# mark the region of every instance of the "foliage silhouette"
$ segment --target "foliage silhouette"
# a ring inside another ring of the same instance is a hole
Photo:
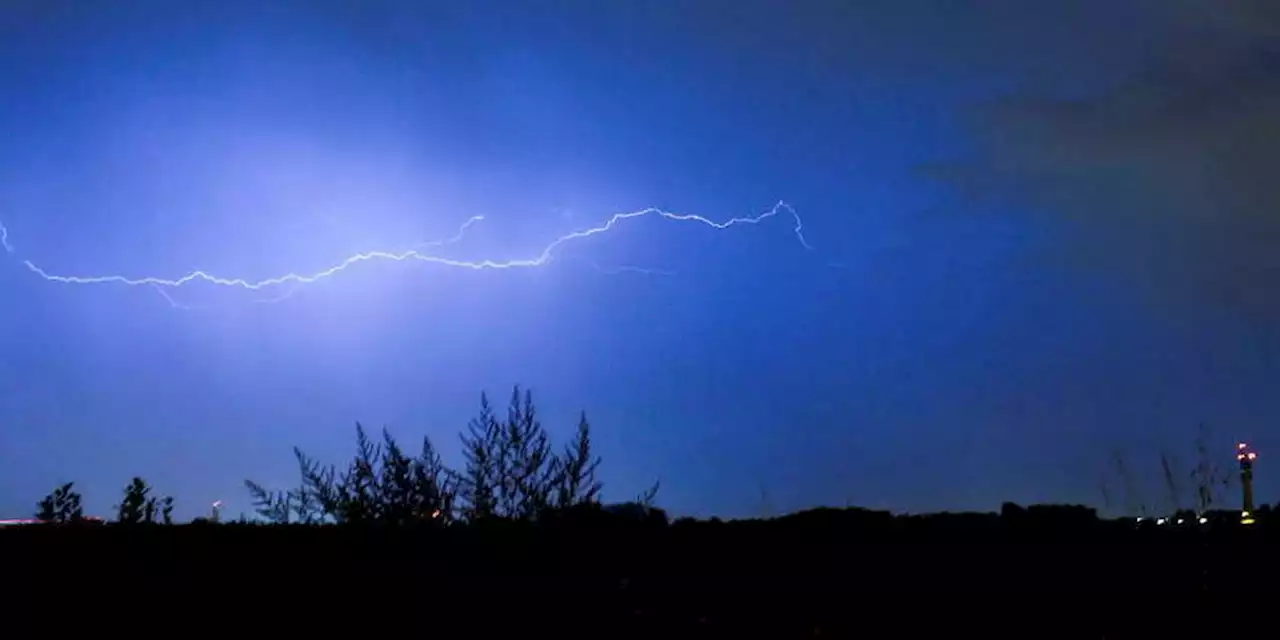
[[[146,481],[139,477],[134,477],[124,491],[124,496],[121,502],[117,507],[117,523],[126,525],[141,524],[173,524],[172,517],[174,502],[172,496],[167,496],[158,498],[152,494],[153,489]]]
[[[73,489],[75,483],[69,482],[58,487],[38,503],[38,508],[35,518],[43,522],[60,523],[79,522],[83,517],[81,495]]]
[[[342,465],[323,465],[294,448],[300,478],[296,488],[272,489],[245,481],[261,523],[201,518],[184,527],[130,526],[172,520],[173,498],[159,498],[141,477],[132,479],[118,508],[119,527],[5,527],[5,550],[32,542],[26,553],[60,564],[51,575],[107,575],[125,565],[135,573],[152,562],[169,572],[159,588],[173,589],[176,567],[184,567],[194,590],[216,575],[245,575],[237,595],[265,602],[278,595],[279,582],[261,578],[274,571],[305,587],[342,575],[346,584],[387,584],[417,575],[402,592],[438,609],[425,615],[474,627],[476,617],[462,612],[493,604],[475,593],[502,593],[500,622],[519,626],[511,635],[532,635],[539,623],[583,628],[626,628],[645,638],[687,630],[714,635],[856,635],[869,606],[919,606],[930,593],[942,594],[948,604],[967,597],[1007,610],[1019,596],[1057,605],[1073,597],[1061,585],[1088,584],[1086,606],[1061,606],[1071,616],[1093,615],[1103,608],[1120,609],[1135,589],[1149,595],[1225,593],[1251,582],[1266,542],[1280,530],[1273,508],[1261,505],[1255,527],[1241,526],[1237,512],[1209,512],[1208,524],[1190,516],[1174,524],[1101,519],[1090,507],[1002,504],[1001,513],[902,515],[862,509],[816,509],[765,520],[676,520],[653,506],[659,483],[621,504],[605,505],[586,414],[567,443],[553,445],[528,392],[515,387],[505,414],[496,413],[482,393],[480,410],[461,435],[463,464],[447,469],[429,438],[416,453],[400,444],[386,429],[372,436],[358,423],[354,456]],[[39,518],[56,523],[80,517],[79,495],[66,483],[39,503]],[[1208,447],[1199,445],[1202,461],[1191,474],[1218,506],[1222,472],[1206,462]],[[1185,470],[1166,455],[1160,462],[1175,505]],[[1120,455],[1113,461],[1131,501],[1137,496]],[[573,608],[571,622],[546,615],[568,599]],[[340,607],[328,616],[364,616],[364,608]],[[462,588],[433,589],[444,579]],[[593,615],[608,620],[602,625],[587,625]]]
[[[486,394],[481,394],[479,411],[460,435],[464,462],[460,471],[447,468],[429,438],[424,437],[419,454],[411,458],[385,428],[380,442],[375,442],[357,422],[355,455],[343,471],[332,465],[322,466],[295,447],[301,479],[300,486],[290,490],[270,490],[251,480],[244,481],[258,516],[271,523],[319,523],[442,526],[458,521],[477,523],[494,519],[531,522],[542,520],[549,512],[599,504],[602,484],[596,475],[601,459],[593,453],[588,418],[581,413],[574,439],[557,453],[540,419],[531,392],[514,386],[504,419],[499,419]],[[636,501],[649,507],[657,492],[657,483]]]
[[[462,518],[472,523],[492,518],[497,512],[496,500],[497,484],[501,481],[496,452],[500,449],[500,427],[494,415],[486,394],[481,393],[480,413],[468,423],[467,430],[461,437],[465,466],[459,477],[459,490],[462,503]]]
[[[172,525],[173,523],[172,514],[174,506],[174,500],[172,496],[165,496],[160,502],[160,508],[162,523],[166,525]]]
[[[116,521],[121,524],[137,524],[148,520],[148,508],[150,501],[149,494],[151,489],[141,477],[135,477],[125,489],[123,499],[117,508],[117,516]]]
[[[635,503],[648,508],[652,508],[655,502],[660,486],[660,481],[655,481],[655,483],[635,498]]]
[[[597,502],[602,485],[596,478],[596,471],[601,461],[599,457],[593,457],[591,451],[590,428],[585,412],[581,412],[574,442],[566,446],[561,456],[562,466],[561,472],[563,476],[557,487],[555,506],[562,509],[581,504]]]

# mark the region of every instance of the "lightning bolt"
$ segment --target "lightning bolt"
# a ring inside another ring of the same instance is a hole
[[[152,285],[156,292],[168,302],[172,308],[183,310],[192,310],[196,308],[192,306],[180,303],[176,300],[162,287],[156,285]]]
[[[3,223],[0,223],[0,244],[6,252],[11,254],[14,253],[14,249],[8,240],[8,230]]]
[[[482,220],[484,216],[475,216],[464,222],[453,237],[443,240],[420,243],[407,250],[396,252],[379,250],[353,254],[332,266],[311,274],[291,273],[255,281],[242,278],[224,278],[199,269],[176,278],[163,278],[154,276],[130,277],[123,275],[78,276],[53,274],[28,259],[22,262],[30,271],[50,282],[85,285],[110,283],[156,288],[174,307],[182,307],[165,290],[199,282],[252,291],[259,291],[281,285],[294,285],[283,295],[258,300],[258,302],[277,302],[288,297],[301,285],[311,284],[334,276],[357,264],[373,261],[389,261],[402,262],[412,260],[449,267],[476,270],[530,268],[546,266],[552,262],[558,250],[569,244],[612,231],[624,222],[645,217],[657,217],[668,221],[697,223],[717,230],[724,230],[741,225],[754,225],[784,214],[794,221],[793,233],[805,250],[814,250],[803,235],[803,222],[792,206],[780,201],[770,209],[756,216],[732,218],[721,223],[699,215],[674,213],[654,208],[616,214],[598,226],[562,235],[549,243],[535,257],[502,261],[488,259],[477,261],[456,260],[421,251],[427,247],[438,247],[460,241],[469,227]],[[672,273],[636,267],[623,267],[613,270],[666,275]],[[7,229],[0,225],[6,251],[13,251],[7,240]]]
[[[592,262],[591,265],[593,269],[602,274],[607,275],[616,275],[622,273],[634,273],[643,275],[658,276],[673,276],[678,275],[674,271],[625,265],[616,267],[608,268],[603,267],[596,263]]]
[[[447,239],[423,242],[413,246],[412,249],[417,249],[429,247],[435,247],[453,244],[461,241],[469,227],[473,224],[485,220],[484,216],[477,215],[470,218],[461,225],[455,235]]]
[[[464,237],[468,228],[475,223],[483,220],[485,216],[473,216],[462,224],[455,235],[447,239],[422,242],[415,245],[413,248],[436,247],[454,244],[461,241]],[[283,293],[269,297],[255,299],[254,302],[262,304],[275,304],[291,297],[298,291],[298,283],[294,282]],[[165,287],[158,283],[150,284],[174,309],[193,310],[198,307],[177,302],[172,295],[165,291]]]

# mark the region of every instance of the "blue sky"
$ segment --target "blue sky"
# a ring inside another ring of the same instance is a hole
[[[1275,260],[1239,241],[1275,231],[1255,205],[1278,200],[1263,180],[1233,186],[1241,170],[1169,182],[1212,152],[1265,160],[1270,152],[1233,143],[1253,137],[1214,125],[1280,95],[1268,81],[1215,88],[1216,110],[1175,102],[1196,79],[1165,72],[1192,36],[1210,72],[1276,50],[1266,6],[1233,0],[1220,23],[1203,26],[1198,2],[889,2],[590,3],[252,2],[11,2],[0,5],[0,212],[15,251],[0,269],[0,514],[22,517],[58,482],[76,480],[93,512],[108,513],[133,474],[176,497],[184,518],[222,498],[233,512],[249,509],[241,482],[293,483],[292,445],[336,463],[352,452],[355,421],[413,440],[428,434],[456,461],[456,440],[484,390],[502,400],[516,382],[532,389],[553,434],[568,436],[581,409],[593,422],[609,499],[626,499],[660,478],[660,503],[679,514],[747,516],[824,504],[854,504],[905,511],[996,508],[1001,500],[1100,502],[1112,452],[1125,451],[1146,503],[1163,501],[1157,454],[1169,450],[1188,468],[1196,424],[1207,421],[1228,466],[1234,438],[1251,438],[1260,447],[1259,498],[1276,489],[1265,470],[1275,406],[1274,314],[1264,288],[1234,273],[1266,274]],[[151,287],[48,282],[22,265],[26,259],[55,274],[177,277],[194,269],[251,279],[322,270],[354,253],[450,237],[469,216],[485,215],[447,255],[464,260],[531,258],[556,237],[647,206],[723,220],[762,213],[782,199],[796,208],[813,252],[801,247],[785,218],[723,230],[647,217],[567,247],[541,269],[472,271],[419,263],[367,262],[269,305],[244,292],[197,282],[168,292],[188,309],[175,309]],[[1188,203],[1219,202],[1225,193],[1250,195],[1202,220]],[[602,274],[592,266],[662,268],[676,275]],[[1184,114],[1173,138],[1160,117]],[[1169,201],[1157,214],[1133,205]]]

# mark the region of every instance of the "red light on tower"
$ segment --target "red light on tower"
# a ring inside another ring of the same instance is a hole
[[[1253,502],[1252,480],[1253,476],[1253,464],[1257,457],[1256,453],[1250,450],[1247,443],[1241,442],[1237,448],[1237,459],[1239,463],[1242,493],[1242,524],[1249,524],[1253,522],[1252,513],[1254,509]]]
[[[1252,466],[1252,462],[1257,459],[1257,454],[1249,449],[1247,443],[1239,443],[1236,457],[1243,471]]]

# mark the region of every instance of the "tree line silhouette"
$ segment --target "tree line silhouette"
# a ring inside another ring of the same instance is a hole
[[[323,465],[297,447],[293,449],[301,477],[298,486],[287,489],[271,489],[251,480],[244,481],[257,516],[268,524],[323,524],[437,527],[494,520],[538,522],[554,514],[590,512],[601,509],[602,484],[596,474],[602,460],[592,450],[590,422],[582,411],[572,440],[557,451],[540,418],[531,392],[515,385],[504,416],[500,416],[483,392],[478,413],[460,434],[464,463],[460,470],[447,467],[429,437],[424,436],[418,453],[410,455],[385,427],[376,442],[358,422],[356,426],[356,454],[345,466]],[[158,497],[146,481],[135,476],[125,489],[114,520],[120,524],[173,524],[174,497]],[[82,496],[67,482],[39,501],[35,518],[46,523],[83,522]],[[627,504],[632,512],[651,513],[659,486],[657,482]]]
[[[461,463],[450,469],[429,437],[409,451],[385,429],[373,438],[357,423],[355,454],[343,464],[322,464],[295,447],[298,485],[281,489],[244,481],[257,517],[249,526],[198,519],[189,526],[172,526],[174,499],[134,477],[123,491],[111,526],[56,526],[90,522],[72,482],[58,486],[38,504],[36,518],[52,525],[6,529],[0,548],[43,560],[41,572],[60,589],[85,582],[76,576],[117,576],[115,584],[147,582],[167,591],[184,584],[192,594],[219,580],[233,580],[238,594],[253,602],[270,602],[286,589],[307,591],[313,585],[406,584],[400,591],[472,633],[501,623],[529,636],[539,624],[561,633],[564,622],[546,615],[572,601],[575,621],[593,630],[631,629],[635,637],[654,637],[679,629],[773,636],[845,636],[864,625],[867,611],[897,611],[906,603],[969,601],[975,611],[992,608],[1053,609],[1052,616],[1088,619],[1091,634],[1133,617],[1132,593],[1169,602],[1240,594],[1264,565],[1277,566],[1269,543],[1280,529],[1269,508],[1260,508],[1256,527],[1241,528],[1237,511],[1224,511],[1206,527],[1189,518],[1184,527],[1099,518],[1095,509],[1074,505],[1003,505],[999,513],[897,515],[886,511],[820,508],[763,520],[668,520],[653,504],[658,483],[625,504],[605,505],[586,415],[566,443],[553,443],[528,391],[515,387],[504,410],[497,410],[482,393],[479,411],[460,433]],[[1224,472],[1201,463],[1190,477],[1197,487],[1222,488]],[[1197,491],[1199,505],[1210,506],[1215,494]],[[489,606],[501,600],[501,616]],[[527,576],[551,576],[539,583]]]

